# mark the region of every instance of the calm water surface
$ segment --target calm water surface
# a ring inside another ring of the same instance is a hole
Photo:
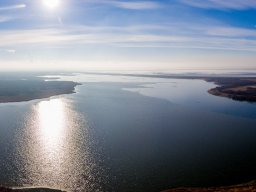
[[[226,185],[249,181],[256,178],[256,152],[256,104],[235,101],[210,95],[206,92],[213,84],[198,80],[154,79],[150,78],[85,75],[78,74],[77,76],[66,76],[60,78],[82,82],[84,85],[78,86],[76,94],[54,97],[48,99],[17,103],[0,104],[0,184],[10,186],[43,186],[71,191],[159,191],[178,186],[201,186]]]

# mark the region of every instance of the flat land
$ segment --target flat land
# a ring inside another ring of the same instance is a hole
[[[33,80],[0,80],[0,103],[15,102],[30,101],[30,100],[46,98],[53,96],[64,94],[69,94],[74,93],[75,89],[75,87],[80,84],[70,81],[55,81]]]
[[[256,78],[225,78],[221,77],[223,78],[206,78],[206,82],[207,81],[215,82],[218,86],[214,88],[209,90],[208,92],[213,95],[225,97],[240,101],[256,102]]]
[[[209,90],[208,89],[208,93],[216,96],[226,97],[234,100],[252,102],[256,102],[256,77],[233,77],[225,76],[193,75],[189,75],[157,74],[129,74],[107,73],[84,73],[87,74],[105,75],[120,76],[141,77],[155,78],[174,79],[200,79],[204,80],[208,82],[213,82],[218,86],[214,88]]]

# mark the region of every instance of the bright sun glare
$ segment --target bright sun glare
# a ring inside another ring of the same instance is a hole
[[[58,8],[60,4],[60,0],[43,0],[43,3],[46,7],[50,9],[54,9]]]
[[[66,119],[65,114],[66,116],[65,106],[64,102],[60,99],[52,99],[49,101],[41,101],[38,106],[39,124],[39,126],[42,138],[44,142],[44,145],[51,149],[59,145],[63,136],[65,130],[66,124]]]

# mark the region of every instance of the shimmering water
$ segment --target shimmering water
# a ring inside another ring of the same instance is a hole
[[[232,184],[256,179],[256,152],[256,108],[255,104],[234,101],[224,98],[209,95],[206,90],[214,85],[198,80],[157,79],[133,77],[120,77],[85,75],[78,75],[62,78],[75,80],[84,83],[77,88],[76,94],[55,97],[48,99],[17,103],[0,104],[0,184],[10,186],[43,186],[71,191],[159,191],[177,186],[206,186]]]

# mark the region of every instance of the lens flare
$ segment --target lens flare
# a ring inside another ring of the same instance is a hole
[[[60,0],[43,0],[43,3],[46,7],[50,9],[54,9],[58,8],[60,4]]]

